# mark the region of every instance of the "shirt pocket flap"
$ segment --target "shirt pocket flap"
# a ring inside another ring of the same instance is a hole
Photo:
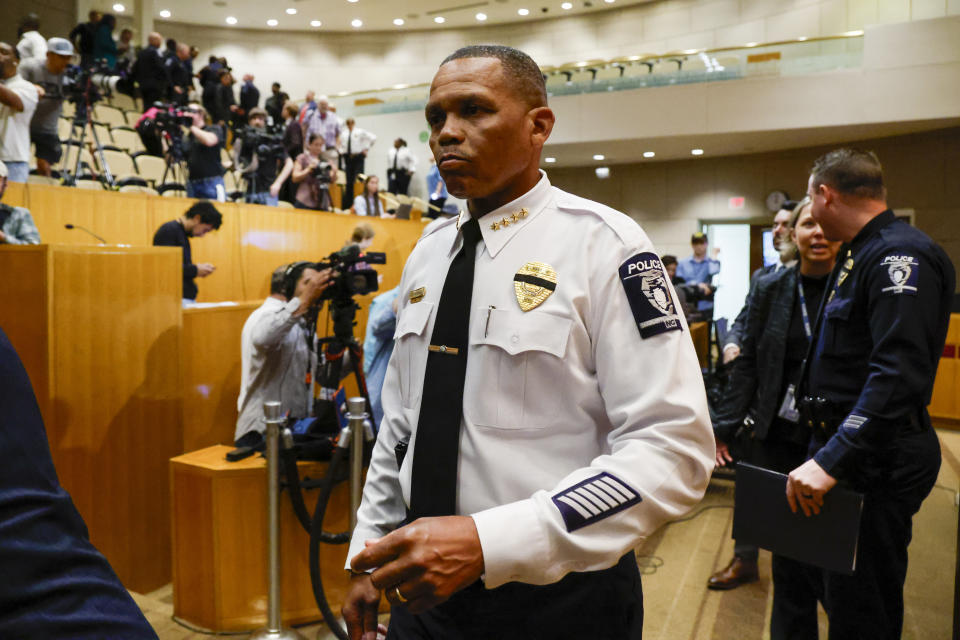
[[[831,320],[835,319],[845,321],[849,319],[852,307],[853,300],[848,298],[835,298],[835,299],[829,302],[824,309],[824,317]]]
[[[408,305],[399,315],[394,336],[395,340],[409,334],[421,335],[424,331],[428,323],[435,304],[424,301]]]
[[[530,351],[538,351],[548,353],[558,358],[564,357],[572,325],[572,319],[543,312],[520,312],[509,310],[482,307],[475,310],[472,326],[471,345],[493,345],[512,355]]]

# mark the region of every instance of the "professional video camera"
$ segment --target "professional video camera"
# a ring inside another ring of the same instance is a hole
[[[285,149],[283,144],[282,135],[269,132],[265,129],[246,125],[240,132],[240,137],[242,141],[241,158],[248,165],[255,151],[261,161],[271,158],[276,158],[285,154]]]
[[[331,254],[316,264],[315,269],[320,270],[330,268],[333,272],[332,283],[322,294],[314,311],[318,313],[323,302],[329,300],[334,336],[345,343],[350,343],[353,339],[353,328],[356,311],[359,307],[353,298],[374,292],[379,289],[379,275],[369,264],[386,264],[386,254],[374,252],[362,253],[357,245],[350,245],[342,250]]]
[[[167,150],[173,161],[180,162],[184,160],[183,139],[183,132],[182,127],[188,127],[193,124],[195,111],[181,108],[180,105],[156,103],[147,110],[135,127],[148,154],[162,157],[164,153],[162,141],[167,140]]]
[[[75,65],[69,65],[66,70],[63,79],[63,91],[68,101],[78,105],[92,105],[118,90],[123,76],[116,75],[106,66],[96,66],[85,68]]]
[[[311,173],[319,183],[322,190],[328,188],[335,178],[335,174],[331,171],[332,165],[325,161],[320,161]]]

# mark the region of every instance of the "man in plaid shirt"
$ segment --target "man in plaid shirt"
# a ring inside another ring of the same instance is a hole
[[[13,207],[0,203],[0,244],[40,244],[40,234],[28,209],[21,207]],[[7,166],[0,160],[0,198],[1,200],[7,185]]]

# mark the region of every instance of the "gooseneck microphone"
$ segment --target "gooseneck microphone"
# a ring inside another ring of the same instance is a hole
[[[99,235],[82,226],[68,223],[64,225],[67,230],[77,229],[82,230],[100,241],[100,243],[106,245],[107,241]]]

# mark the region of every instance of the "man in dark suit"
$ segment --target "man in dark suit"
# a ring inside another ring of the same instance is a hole
[[[0,444],[4,462],[0,466],[0,568],[0,638],[68,638],[79,640],[122,638],[133,640],[157,640],[156,635],[106,560],[89,541],[87,530],[68,493],[60,486],[51,456],[40,411],[27,374],[16,352],[4,332],[0,331]]]
[[[152,32],[148,37],[148,45],[138,55],[134,67],[134,77],[140,88],[144,111],[150,108],[154,103],[162,100],[166,92],[168,77],[164,66],[164,62],[159,49],[163,42],[162,36],[156,32]]]
[[[251,74],[245,74],[243,77],[243,83],[239,92],[242,123],[246,123],[251,110],[259,106],[260,92],[253,83],[255,77]]]
[[[751,276],[749,289],[744,305],[729,329],[723,347],[723,363],[727,364],[739,355],[742,345],[744,326],[746,322],[750,301],[758,279],[768,273],[779,271],[792,265],[796,260],[796,250],[790,239],[790,229],[789,221],[797,203],[789,200],[784,202],[781,208],[775,215],[773,223],[773,248],[780,253],[780,261],[770,265],[756,269]]]

